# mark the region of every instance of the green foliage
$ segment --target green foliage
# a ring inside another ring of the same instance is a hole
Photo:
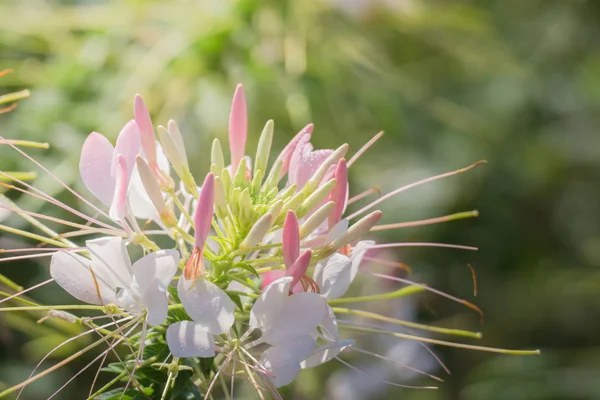
[[[599,225],[600,103],[599,2],[550,0],[388,1],[247,0],[226,2],[196,1],[183,2],[118,0],[101,2],[8,0],[0,2],[0,67],[16,70],[0,79],[0,95],[29,88],[32,95],[9,114],[0,115],[0,136],[51,142],[51,150],[30,150],[31,154],[78,191],[86,193],[77,173],[78,152],[85,136],[94,129],[113,138],[132,114],[131,100],[136,91],[145,95],[157,124],[176,118],[184,135],[193,172],[208,169],[210,140],[225,137],[230,97],[237,82],[244,82],[249,96],[250,134],[248,148],[253,150],[265,120],[276,120],[274,149],[280,149],[290,137],[308,122],[315,122],[314,147],[327,148],[346,140],[354,152],[378,130],[386,130],[384,138],[351,169],[354,194],[378,184],[384,193],[400,185],[485,158],[490,162],[483,169],[407,193],[384,205],[384,222],[411,221],[476,208],[482,213],[479,219],[384,233],[386,240],[474,244],[482,250],[475,256],[441,250],[407,249],[392,256],[412,267],[413,279],[472,301],[472,282],[467,262],[475,266],[479,288],[477,303],[485,312],[485,324],[445,300],[424,294],[415,305],[419,321],[438,321],[448,326],[470,325],[484,334],[484,344],[522,348],[543,346],[544,354],[537,361],[507,362],[491,356],[446,349],[439,352],[452,373],[438,391],[402,391],[383,386],[371,392],[369,398],[442,399],[511,399],[600,398],[600,389],[594,384],[600,357],[597,351],[600,328],[600,229]],[[3,331],[0,349],[0,377],[7,386],[25,379],[40,357],[55,345],[35,340],[36,348],[16,351],[32,338],[44,336],[43,326],[0,316]],[[323,398],[330,375],[339,380],[347,368],[330,366],[303,373],[298,384],[287,390],[305,398]],[[37,263],[1,264],[2,274],[25,286],[48,279],[44,261]],[[89,354],[42,381],[41,394],[55,389],[94,358]],[[70,399],[88,391],[96,369],[90,368],[55,398]],[[2,148],[1,170],[28,171],[32,166],[15,153]],[[81,204],[45,175],[36,186],[75,207]],[[30,294],[36,300],[58,304],[70,297],[53,285]],[[20,205],[30,210],[63,217],[63,213],[32,198],[22,198]],[[191,384],[180,371],[172,396],[184,394]],[[372,294],[380,289],[365,277],[357,295]],[[401,299],[381,306],[408,313],[411,306]],[[159,399],[162,390],[141,368],[138,372]],[[354,365],[364,368],[382,360],[354,357]],[[174,320],[189,319],[180,308],[169,313]],[[2,246],[22,247],[2,235]],[[383,352],[378,342],[359,344]],[[25,228],[25,223],[14,219],[14,226]],[[109,368],[122,368],[113,358]],[[117,369],[100,377],[112,379]],[[396,372],[399,381],[411,374]],[[133,387],[125,395],[136,396]]]

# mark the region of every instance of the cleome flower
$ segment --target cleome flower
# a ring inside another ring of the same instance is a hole
[[[314,149],[311,140],[314,128],[311,123],[301,130],[277,156],[270,157],[275,124],[268,120],[262,132],[253,158],[246,151],[248,119],[244,90],[240,84],[235,91],[229,122],[229,161],[218,139],[212,141],[210,168],[199,187],[190,169],[182,134],[174,120],[155,129],[142,97],[134,98],[134,118],[121,130],[114,145],[100,133],[90,133],[83,145],[79,167],[81,178],[96,200],[90,201],[63,183],[58,177],[10,141],[3,141],[74,195],[93,215],[71,207],[7,171],[1,174],[17,183],[10,188],[67,211],[73,218],[65,219],[28,211],[2,196],[1,209],[26,219],[40,234],[2,225],[1,229],[41,243],[46,247],[3,249],[1,262],[50,257],[50,279],[25,289],[0,275],[12,293],[0,292],[1,312],[18,312],[42,318],[40,322],[55,318],[84,327],[82,332],[66,340],[42,359],[29,378],[0,392],[0,397],[23,392],[27,386],[100,345],[106,349],[70,378],[63,387],[92,365],[116,375],[107,385],[97,389],[93,383],[87,398],[132,398],[138,392],[149,398],[166,399],[172,393],[184,394],[186,398],[211,398],[218,385],[227,398],[234,398],[234,382],[256,390],[258,396],[281,398],[277,388],[293,383],[302,370],[333,362],[360,371],[342,358],[353,351],[391,363],[394,359],[357,347],[354,334],[378,335],[424,343],[507,354],[535,354],[539,351],[497,349],[438,339],[435,334],[480,339],[481,333],[421,324],[353,306],[359,304],[393,301],[427,290],[481,312],[475,305],[395,274],[375,272],[377,266],[399,265],[379,257],[379,251],[400,247],[425,246],[477,250],[471,246],[437,243],[379,243],[369,236],[379,231],[450,221],[478,216],[472,211],[419,221],[379,224],[383,216],[377,205],[414,187],[470,170],[481,163],[409,184],[381,196],[348,214],[347,207],[377,193],[375,188],[353,196],[348,179],[349,169],[383,134],[379,133],[348,159],[349,147],[346,143],[335,149]],[[41,305],[27,297],[37,288],[55,283],[84,304]],[[99,337],[91,345],[38,373],[41,364],[59,348],[87,334]],[[385,282],[386,289],[351,297],[347,295],[357,277]],[[49,228],[48,221],[62,226],[60,233]],[[129,254],[142,254],[133,264]]]

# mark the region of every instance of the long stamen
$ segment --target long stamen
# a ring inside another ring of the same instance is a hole
[[[348,167],[349,167],[365,152],[383,136],[384,132],[385,131],[380,131],[364,145],[363,146],[348,162]]]
[[[462,173],[474,168],[479,165],[487,162],[488,161],[482,160],[464,168],[427,178],[407,185],[392,191],[381,197],[364,207],[347,217],[350,220],[373,208],[373,207],[394,196],[410,189],[426,183],[448,177]]]
[[[478,211],[474,210],[475,211],[470,211],[457,213],[435,218],[428,219],[416,221],[389,224],[383,225],[379,225],[372,228],[371,231],[378,231],[394,229],[411,227],[415,227],[427,225],[453,221],[462,219],[478,217],[479,215]]]
[[[20,292],[8,297],[1,300],[0,299],[0,304],[1,304],[12,299],[20,296],[26,293],[36,289],[54,281],[54,279],[49,279],[45,281],[28,288],[21,291]]]
[[[365,354],[384,360],[391,362],[402,367],[418,373],[431,378],[440,382],[444,382],[445,381],[441,378],[421,370],[399,362],[392,358],[388,357],[372,352],[355,347],[357,346],[352,346],[347,349],[350,351],[355,351],[360,353]]]
[[[55,175],[40,163],[23,151],[14,145],[8,143],[10,146],[45,172],[65,189],[71,193],[77,198],[92,208],[96,211],[108,218],[109,218],[107,214],[103,211],[90,202],[82,196],[72,189]],[[4,138],[0,136],[0,140],[4,140]]]
[[[436,289],[432,288],[427,285],[418,283],[405,279],[393,276],[367,271],[361,272],[366,274],[385,279],[403,283],[419,287],[431,292],[447,298],[451,300],[464,305],[479,313],[482,321],[483,319],[483,311],[478,307],[469,301],[452,296],[445,293]]]
[[[351,369],[355,371],[365,375],[380,382],[384,383],[388,385],[404,388],[417,389],[438,389],[438,387],[432,386],[421,386],[405,385],[388,381],[386,380],[376,378],[366,372],[361,370],[342,360],[338,357],[335,357],[336,360]]]

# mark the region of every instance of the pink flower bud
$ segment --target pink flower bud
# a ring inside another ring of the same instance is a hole
[[[334,202],[335,205],[328,218],[328,225],[330,229],[340,221],[346,204],[348,185],[348,173],[346,159],[341,159],[338,163],[335,169],[334,176],[336,180],[336,184],[329,197],[329,200]]]
[[[298,219],[293,211],[288,211],[283,227],[282,238],[282,250],[285,266],[290,267],[296,261],[300,253],[300,239]]]
[[[149,112],[141,95],[136,94],[134,101],[134,119],[140,131],[141,139],[141,144],[148,163],[151,169],[155,170],[157,167],[155,134]]]
[[[238,84],[235,91],[232,104],[229,123],[229,140],[231,157],[232,171],[236,171],[239,163],[245,154],[245,147],[247,136],[247,107],[245,95],[242,84]]]
[[[292,276],[293,280],[290,285],[290,290],[292,290],[295,286],[304,276],[308,267],[310,264],[312,253],[310,249],[307,249],[297,258],[295,262],[288,267],[286,271],[286,276]]]
[[[199,195],[198,203],[194,219],[195,227],[195,248],[203,249],[210,230],[214,208],[214,194],[215,190],[214,183],[214,175],[210,173],[206,176]]]

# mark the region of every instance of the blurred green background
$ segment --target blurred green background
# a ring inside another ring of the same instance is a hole
[[[29,151],[66,182],[86,194],[76,168],[81,143],[93,129],[113,139],[132,114],[133,94],[143,93],[157,124],[173,118],[180,123],[194,171],[200,175],[208,167],[211,139],[226,137],[230,101],[236,82],[244,83],[248,97],[250,121],[249,151],[251,155],[264,122],[272,117],[276,123],[276,148],[281,148],[305,123],[315,122],[314,146],[328,149],[346,140],[354,151],[381,129],[387,134],[350,170],[354,194],[378,184],[383,191],[486,158],[490,163],[467,173],[412,190],[384,203],[384,223],[409,221],[473,209],[481,211],[479,219],[386,232],[378,237],[392,241],[431,241],[479,246],[479,253],[444,249],[406,248],[392,254],[413,269],[411,278],[478,304],[486,315],[482,326],[476,314],[445,299],[427,294],[386,304],[389,314],[414,315],[417,320],[478,330],[485,336],[479,344],[511,348],[541,348],[542,356],[514,357],[445,348],[434,349],[451,372],[449,376],[420,347],[376,337],[360,345],[383,352],[394,347],[394,356],[445,378],[438,390],[397,389],[336,363],[305,373],[284,394],[285,399],[375,399],[398,398],[411,400],[550,399],[600,399],[600,133],[600,2],[572,0],[290,0],[196,1],[6,0],[0,1],[0,69],[11,68],[16,72],[0,78],[0,94],[28,88],[33,94],[10,113],[0,115],[0,136],[49,142],[52,149]],[[0,314],[0,385],[12,385],[26,378],[40,358],[68,335],[72,327],[34,324],[35,318],[5,313]],[[346,359],[379,379],[412,384],[433,383],[380,360],[349,354]],[[40,381],[25,392],[24,399],[44,399],[94,357],[89,356]],[[26,287],[47,279],[47,261],[0,265],[0,271]],[[94,367],[55,398],[86,398]],[[31,169],[32,165],[4,146],[0,158],[2,170]],[[78,203],[55,182],[41,174],[35,185],[71,204]],[[34,292],[31,297],[55,304],[70,300],[56,285]],[[61,216],[61,212],[32,199],[20,198],[20,204],[27,209]],[[1,235],[0,248],[19,246],[18,237]],[[475,299],[468,264],[476,268],[479,293]],[[81,347],[74,344],[51,362]],[[15,218],[10,225],[27,226]]]

